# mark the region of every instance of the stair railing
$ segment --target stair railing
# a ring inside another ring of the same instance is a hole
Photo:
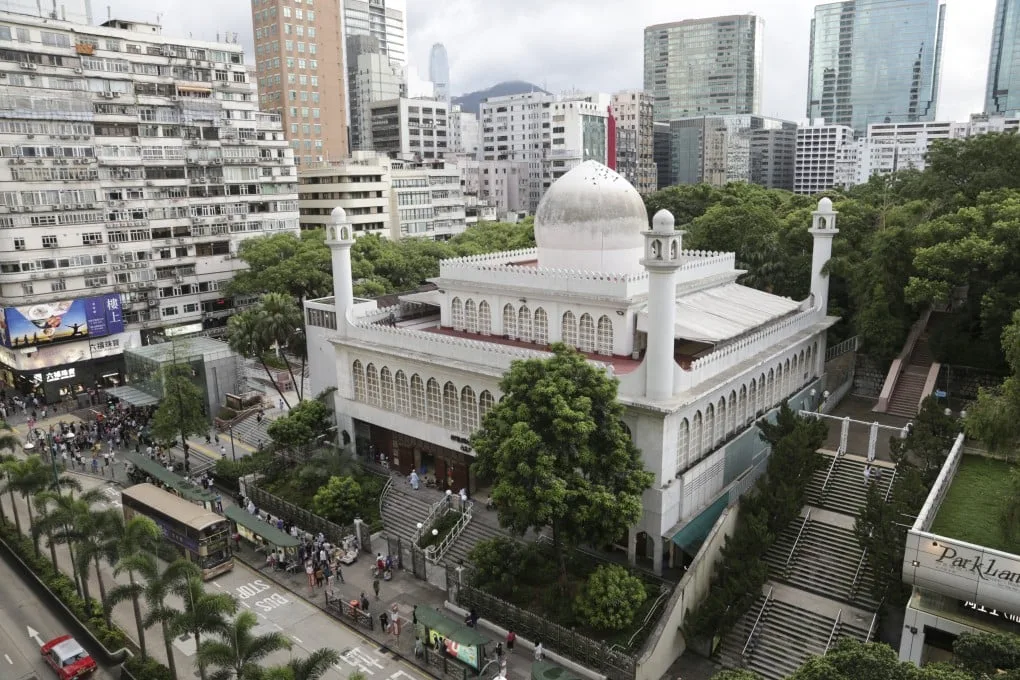
[[[828,652],[832,644],[832,642],[839,628],[841,622],[842,608],[837,613],[835,620],[824,650],[823,654]]]
[[[864,642],[868,644],[871,640],[874,634],[877,623],[877,616],[878,612],[876,611],[874,615],[867,634],[866,638]]]
[[[742,659],[747,656],[749,646],[751,646],[760,623],[769,603],[773,597],[774,587],[770,587],[769,591],[756,618],[746,642],[742,649],[741,654]]]
[[[892,473],[889,484],[885,493],[884,498],[884,502],[888,503],[889,498],[891,494],[895,480],[897,469],[898,468],[894,467]]]
[[[379,501],[379,516],[382,517],[384,502],[386,497],[392,486],[393,482],[393,477],[389,476],[380,494]]]
[[[429,511],[425,518],[420,523],[420,528],[416,528],[414,536],[414,542],[417,545],[425,530],[430,528],[440,514],[441,509],[444,513],[446,509],[450,507],[450,496],[445,496],[431,506]]]
[[[438,563],[450,548],[464,530],[472,518],[474,502],[468,501],[463,507],[460,516],[455,524],[435,549],[431,558],[434,562]]]
[[[803,533],[810,520],[811,514],[810,508],[804,518],[802,523],[784,566],[784,570],[788,568],[795,554],[795,552]]]
[[[862,552],[859,562],[856,569],[850,589],[849,598],[852,603],[855,599],[859,588],[859,582],[863,569],[868,551],[866,547]]]
[[[824,499],[826,494],[828,484],[836,466],[840,456],[839,454],[833,456],[833,460],[829,467],[821,489],[820,499]]]

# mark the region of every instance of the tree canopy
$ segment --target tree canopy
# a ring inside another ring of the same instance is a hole
[[[553,357],[514,362],[499,384],[504,398],[489,412],[471,441],[477,455],[475,470],[479,477],[493,483],[491,495],[501,525],[518,534],[551,527],[555,544],[561,555],[567,547],[585,544],[601,546],[616,540],[640,519],[642,493],[653,483],[653,475],[645,470],[638,451],[622,421],[623,407],[616,401],[617,382],[572,349],[558,343],[551,346]]]
[[[266,430],[277,446],[294,453],[304,453],[314,447],[317,441],[327,438],[332,424],[332,417],[330,409],[320,399],[312,399],[299,402],[284,415],[272,421]]]
[[[163,395],[152,421],[152,432],[157,439],[164,442],[173,441],[180,437],[182,446],[189,436],[207,433],[210,425],[209,417],[206,412],[205,395],[195,382],[195,370],[190,363],[176,357],[177,348],[175,345],[175,356],[171,363],[165,365],[160,368]],[[182,346],[180,350],[182,357],[188,353]]]

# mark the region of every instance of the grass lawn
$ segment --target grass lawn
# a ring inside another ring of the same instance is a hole
[[[1020,553],[1020,544],[1010,541],[1003,535],[1000,517],[1009,489],[1011,463],[972,455],[965,455],[937,514],[931,530],[934,533],[962,540],[967,542],[1016,554]]]

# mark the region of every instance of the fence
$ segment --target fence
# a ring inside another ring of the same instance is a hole
[[[460,567],[464,570],[460,573],[451,565],[447,565],[447,584],[460,584],[447,590],[455,603],[463,608],[472,609],[481,617],[493,622],[503,628],[513,630],[527,639],[540,640],[549,648],[586,667],[598,671],[612,680],[633,680],[636,673],[636,660],[635,656],[618,648],[592,639],[549,621],[547,617],[527,611],[470,585],[471,571],[469,567]]]
[[[333,545],[343,545],[345,536],[356,535],[364,552],[372,553],[370,530],[364,522],[357,522],[352,526],[343,527],[284,500],[251,484],[246,486],[248,496],[259,509],[295,525],[301,530],[312,534],[323,533]]]
[[[360,605],[356,606],[342,597],[330,598],[328,592],[326,595],[326,611],[336,618],[346,620],[353,621],[356,625],[370,630],[374,630],[374,617],[368,612],[361,609]]]

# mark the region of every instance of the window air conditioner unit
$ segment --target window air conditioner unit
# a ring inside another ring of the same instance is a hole
[[[74,71],[77,74],[81,74],[83,73],[83,69],[81,68],[75,68]]]
[[[19,66],[24,69],[29,69],[31,65],[27,62],[21,62],[20,61]]]
[[[119,245],[117,244],[110,244],[109,247],[110,250],[115,250],[119,249]]]
[[[119,92],[113,92],[112,95],[113,98],[119,98],[121,97],[121,93]]]
[[[0,79],[6,79],[7,77],[7,73],[5,72],[0,72]]]
[[[47,272],[43,274],[44,278],[53,278],[54,274],[51,272]]]
[[[179,101],[179,97],[177,96],[171,96],[170,99],[171,101],[175,102]]]
[[[34,280],[38,280],[39,278],[39,274],[35,273],[33,273],[30,275],[30,279]]]
[[[36,64],[29,62],[27,66],[28,69],[31,70],[35,70],[39,67]]]
[[[34,139],[35,135],[33,134],[29,134],[25,136],[29,139]]]

